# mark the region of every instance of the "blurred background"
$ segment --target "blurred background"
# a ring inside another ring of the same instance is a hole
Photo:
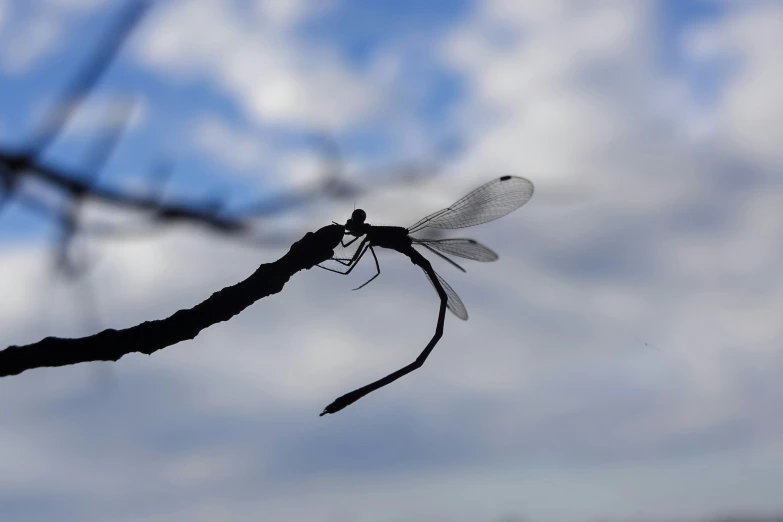
[[[33,370],[0,380],[0,519],[11,521],[259,520],[280,521],[679,521],[778,516],[783,512],[783,176],[783,29],[783,1],[743,0],[399,0],[163,0],[149,4],[106,0],[0,0],[0,347],[32,343],[48,336],[75,337],[163,318],[247,277],[259,264],[277,259],[302,235],[364,208],[372,224],[408,226],[500,174],[532,179],[537,191],[528,205],[500,221],[448,235],[473,237],[500,253],[494,265],[465,262],[466,275],[434,258],[435,269],[459,292],[472,318],[466,323],[447,315],[445,335],[423,368],[334,415],[317,417],[331,400],[413,361],[429,339],[437,316],[438,301],[422,272],[395,252],[378,251],[383,275],[359,292],[350,292],[375,272],[367,258],[348,278],[317,269],[296,274],[280,294],[261,300],[230,321],[150,356],[128,355],[118,362]]]

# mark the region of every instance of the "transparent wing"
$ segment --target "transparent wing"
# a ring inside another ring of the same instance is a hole
[[[447,208],[434,213],[422,219],[408,229],[410,234],[425,228],[456,229],[482,224],[499,218],[515,210],[523,205],[532,197],[534,190],[533,183],[523,177],[509,176],[503,176],[487,183],[471,192]]]
[[[463,320],[468,320],[468,313],[464,305],[458,295],[443,279],[440,275],[436,273],[437,278],[447,295],[447,308],[459,318]],[[424,270],[425,274],[437,293],[437,289],[429,274]]]
[[[472,239],[448,239],[436,240],[418,239],[414,238],[413,243],[422,245],[444,253],[463,258],[483,262],[489,262],[498,260],[498,256],[494,251]]]

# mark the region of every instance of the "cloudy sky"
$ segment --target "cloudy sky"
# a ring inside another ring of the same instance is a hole
[[[310,140],[314,132],[329,134],[341,148],[346,174],[372,187],[375,167],[437,158],[443,171],[423,183],[393,185],[357,197],[372,223],[408,225],[500,174],[524,175],[536,184],[536,194],[524,208],[499,221],[464,231],[495,249],[501,259],[492,265],[465,262],[467,275],[435,260],[435,267],[461,295],[472,317],[467,323],[447,316],[445,335],[423,369],[331,416],[317,416],[332,399],[412,361],[432,334],[438,301],[420,271],[394,253],[381,252],[382,276],[358,293],[349,291],[373,273],[369,261],[346,278],[315,269],[296,275],[283,291],[189,341],[148,356],[130,355],[115,363],[36,370],[0,381],[0,519],[12,521],[194,520],[347,521],[564,521],[693,519],[735,513],[773,514],[783,511],[783,324],[783,147],[783,2],[759,0],[435,0],[430,2],[358,0],[168,0],[155,3],[95,93],[46,156],[47,161],[77,169],[119,108],[136,99],[128,130],[99,182],[133,191],[149,188],[151,167],[163,156],[177,161],[165,195],[173,199],[220,197],[229,207],[313,185],[324,173],[324,157]],[[57,227],[13,202],[0,213],[0,346],[33,342],[49,335],[79,336],[166,316],[250,275],[258,264],[279,258],[285,249],[256,247],[183,225],[140,239],[84,243],[95,264],[85,281],[68,285],[51,270],[51,242]],[[104,0],[0,0],[0,146],[22,147],[52,100],[116,18],[123,3]],[[316,204],[258,224],[261,229],[299,234],[348,217],[355,201]],[[443,155],[447,142],[463,145]],[[89,208],[99,218],[112,209]]]

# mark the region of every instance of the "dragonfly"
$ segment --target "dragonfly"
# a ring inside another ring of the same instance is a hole
[[[534,187],[532,182],[522,177],[506,175],[495,179],[477,188],[448,207],[426,216],[408,228],[392,226],[375,226],[366,222],[367,214],[363,209],[355,209],[344,226],[344,236],[354,237],[346,243],[343,237],[340,241],[343,247],[348,247],[363,237],[352,257],[348,258],[335,257],[331,259],[346,268],[342,270],[317,265],[321,268],[347,276],[368,251],[373,255],[377,273],[354,291],[362,288],[380,275],[380,265],[373,247],[379,247],[394,250],[408,257],[412,263],[422,269],[440,298],[440,307],[435,333],[427,345],[415,361],[381,379],[341,396],[326,407],[320,415],[333,414],[372,392],[395,381],[421,367],[442,336],[446,309],[464,321],[468,319],[467,309],[458,295],[433,268],[429,260],[413,247],[422,247],[464,272],[464,268],[447,256],[453,256],[481,262],[490,262],[498,259],[498,254],[473,239],[425,239],[410,236],[425,229],[459,229],[483,224],[507,215],[525,204],[533,195]]]

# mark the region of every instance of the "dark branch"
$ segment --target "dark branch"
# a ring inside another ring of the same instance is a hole
[[[300,270],[308,269],[332,257],[334,249],[343,236],[343,226],[330,224],[314,233],[308,233],[298,242],[293,245],[287,254],[277,261],[262,265],[245,280],[216,292],[206,300],[190,309],[182,309],[166,319],[145,322],[136,326],[121,330],[109,329],[88,337],[73,339],[48,337],[36,343],[23,346],[11,346],[0,352],[0,377],[15,375],[30,369],[45,367],[53,367],[93,361],[116,361],[126,354],[137,352],[149,354],[182,341],[195,338],[201,330],[222,321],[227,321],[261,298],[280,292],[290,277]]]

